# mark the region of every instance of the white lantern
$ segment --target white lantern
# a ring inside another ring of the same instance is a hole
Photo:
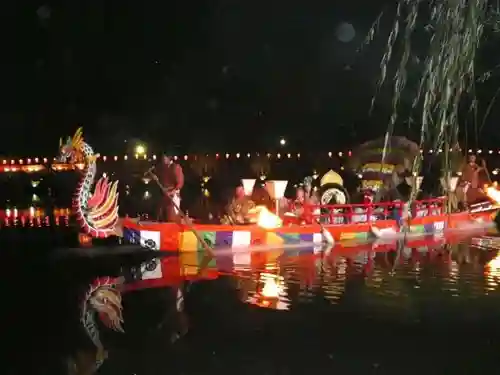
[[[417,190],[419,190],[422,182],[423,181],[423,177],[421,176],[417,176],[415,182],[416,180],[416,187],[412,186],[414,180],[413,177],[406,177],[406,183],[411,186]]]
[[[279,206],[278,202],[282,199],[283,199],[284,195],[288,182],[287,180],[272,180],[265,183],[265,187],[270,196],[275,202],[276,211],[276,215],[280,214],[279,213]]]
[[[287,180],[271,180],[273,181],[268,181],[265,183],[265,187],[270,196],[273,200],[279,200],[283,198],[288,182]]]
[[[242,183],[245,194],[245,195],[249,196],[252,195],[253,190],[255,185],[256,179],[242,179],[241,181]]]

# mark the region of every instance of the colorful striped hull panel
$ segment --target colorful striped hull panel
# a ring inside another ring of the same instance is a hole
[[[267,245],[279,247],[283,245],[299,244],[320,245],[323,243],[323,237],[320,232],[314,233],[283,233],[258,230],[208,231],[200,230],[198,233],[205,243],[212,248],[233,248],[264,245]],[[137,228],[124,228],[124,237],[127,242],[140,244],[153,250],[178,250],[181,252],[194,252],[203,250],[203,246],[194,233],[190,231],[177,231],[177,237],[175,241],[172,241],[172,237],[170,232],[159,230],[145,230]],[[162,238],[165,236],[169,238]]]
[[[195,225],[196,231],[211,248],[236,248],[241,247],[294,245],[309,244],[313,246],[320,246],[325,242],[319,225],[295,226],[284,227],[273,230],[268,230],[255,226],[203,225]],[[203,249],[202,245],[194,233],[186,226],[170,223],[144,222],[139,224],[130,220],[125,219],[123,223],[125,240],[131,243],[135,243],[156,250],[166,251],[195,252]],[[484,213],[473,215],[466,213],[455,213],[457,214],[429,216],[415,218],[410,221],[410,232],[431,235],[441,233],[447,228],[453,228],[464,222],[470,222],[479,217],[485,221],[491,221],[491,213]],[[366,241],[372,237],[371,229],[374,225],[378,230],[391,228],[398,232],[400,228],[396,220],[381,220],[370,223],[357,223],[334,225],[326,225],[326,229],[331,235],[335,242]]]

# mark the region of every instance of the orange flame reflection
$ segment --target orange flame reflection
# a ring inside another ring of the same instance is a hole
[[[281,218],[270,211],[265,206],[259,205],[253,209],[249,210],[249,214],[256,217],[254,221],[257,225],[265,229],[272,229],[282,227],[283,221]]]
[[[496,288],[498,285],[498,281],[500,277],[500,252],[496,257],[489,261],[485,268],[485,273],[487,277],[487,283],[490,288]]]
[[[270,274],[266,274],[262,273],[261,276],[261,281],[263,281],[263,287],[261,291],[261,296],[268,298],[278,298],[283,291],[283,285],[279,282],[280,280],[274,275]]]
[[[289,302],[286,297],[285,289],[284,278],[278,275],[271,273],[263,272],[259,274],[258,284],[261,285],[257,287],[254,295],[246,300],[247,302],[260,307],[269,308],[279,310],[288,310],[289,306]]]

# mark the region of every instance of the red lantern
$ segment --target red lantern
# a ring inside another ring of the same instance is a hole
[[[79,233],[78,236],[78,240],[81,246],[88,247],[88,246],[92,246],[92,238],[90,235],[83,233]]]

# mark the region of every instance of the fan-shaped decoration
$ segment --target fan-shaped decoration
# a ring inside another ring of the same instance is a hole
[[[384,157],[384,163],[394,165],[401,165],[408,167],[420,153],[419,147],[416,143],[409,140],[405,137],[394,136],[387,138],[379,138],[362,144],[353,151],[353,156],[350,161],[351,168],[358,170],[363,165],[371,163],[381,163]]]
[[[376,191],[382,187],[383,183],[383,181],[381,180],[363,180],[361,185],[363,189],[371,190]]]
[[[392,174],[396,168],[396,165],[389,164],[385,163],[384,164],[378,163],[369,163],[362,166],[361,165],[360,171],[363,173],[371,173],[375,174],[379,173],[383,175],[385,175]]]

